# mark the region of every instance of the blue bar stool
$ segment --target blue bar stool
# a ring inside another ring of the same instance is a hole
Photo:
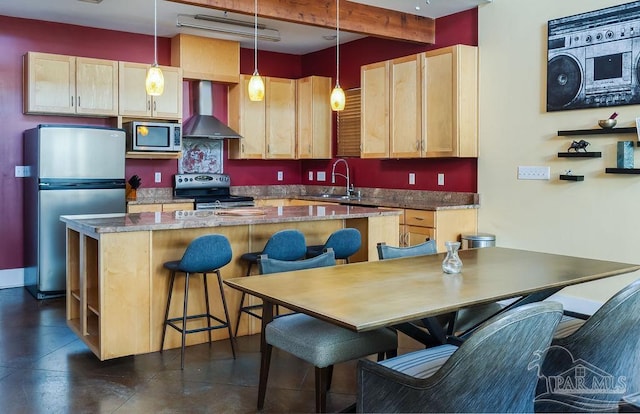
[[[234,340],[232,334],[222,281],[219,269],[230,262],[232,257],[231,245],[225,236],[215,234],[198,237],[191,242],[186,249],[181,260],[164,263],[164,267],[170,270],[170,283],[163,327],[161,347],[161,352],[164,347],[167,325],[182,333],[181,350],[181,369],[184,369],[184,361],[186,334],[208,331],[210,345],[212,340],[211,330],[227,328],[233,356],[236,359]],[[189,278],[195,274],[202,274],[203,278],[206,313],[187,315],[189,287]],[[225,316],[224,320],[211,314],[209,303],[207,280],[207,273],[216,273]],[[169,319],[169,312],[176,273],[185,273],[185,284],[183,310],[182,316]],[[187,329],[187,320],[204,318],[208,321],[206,327]],[[212,326],[212,320],[218,323]]]
[[[306,241],[303,233],[295,229],[286,229],[274,233],[268,240],[264,248],[261,252],[251,252],[242,254],[241,259],[248,263],[247,276],[251,276],[251,270],[253,265],[258,263],[259,256],[266,255],[277,260],[292,261],[303,259],[306,253]],[[237,322],[235,330],[235,335],[237,338],[242,313],[245,313],[256,318],[261,319],[261,314],[253,311],[263,308],[261,304],[255,305],[244,306],[245,292],[243,292],[241,298],[237,318]]]
[[[324,245],[313,245],[307,247],[306,257],[310,258],[318,256],[328,249],[330,248],[334,251],[336,259],[345,261],[345,263],[349,263],[349,257],[351,256],[360,250],[361,244],[361,235],[360,231],[354,228],[343,228],[332,233],[326,241]]]

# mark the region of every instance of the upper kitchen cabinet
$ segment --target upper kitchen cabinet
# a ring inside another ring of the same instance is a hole
[[[266,156],[267,159],[290,159],[295,158],[296,122],[296,81],[291,79],[267,77],[265,84],[266,118],[266,145],[267,143]]]
[[[248,84],[250,79],[250,75],[241,75],[239,84],[234,85],[229,88],[228,99],[228,122],[229,126],[240,134],[244,138],[240,139],[228,140],[229,148],[229,158],[234,159],[264,159],[266,146],[266,105],[265,100],[261,101],[250,101],[248,94]]]
[[[147,71],[150,65],[146,64],[127,62],[119,62],[119,115],[126,117],[169,119],[182,119],[182,69],[177,67],[161,66],[165,83],[163,95],[157,96],[151,96],[146,94],[145,83]]]
[[[28,52],[24,57],[24,113],[30,113],[99,116],[116,116],[118,112],[118,65],[116,61],[69,56],[44,53]]]
[[[332,87],[330,77],[311,76],[297,80],[297,137],[296,154],[298,159],[332,159],[332,149],[331,130],[332,112],[329,104]]]
[[[422,117],[421,112],[422,108],[420,84],[421,70],[421,62],[420,55],[413,55],[392,60],[365,65],[361,69],[362,90],[361,95],[362,115],[361,158],[415,158],[422,156],[421,149],[422,132],[421,127]]]
[[[362,66],[361,71],[361,103],[362,107],[361,130],[361,158],[477,157],[477,47],[457,45],[451,47]]]
[[[389,158],[389,62],[385,61],[366,65],[361,67],[361,158]]]
[[[207,80],[217,82],[238,84],[240,75],[240,42],[209,38],[183,34],[178,34],[172,38],[171,47],[171,66],[181,67],[183,71],[182,76],[186,79]]]
[[[296,81],[282,78],[264,77],[265,85],[265,99],[260,102],[253,102],[249,100],[247,89],[250,75],[241,75],[239,84],[230,87],[228,111],[229,117],[229,126],[240,133],[244,139],[229,141],[229,157],[233,159],[295,159],[296,118]]]
[[[426,145],[424,154],[428,157],[477,157],[478,153],[478,52],[477,47],[462,45],[457,45],[424,53],[423,74],[423,89],[425,94],[423,116]]]

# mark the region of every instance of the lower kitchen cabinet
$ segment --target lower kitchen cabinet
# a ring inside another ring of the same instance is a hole
[[[193,203],[150,203],[146,204],[127,204],[127,213],[154,212],[169,212],[187,210],[193,210],[194,208]]]
[[[436,240],[439,252],[446,252],[445,241],[458,241],[461,234],[477,232],[477,209],[460,209],[430,210],[423,210],[405,209],[404,220],[404,224],[400,224],[401,231],[400,240],[402,246],[410,246],[422,243],[428,238]]]

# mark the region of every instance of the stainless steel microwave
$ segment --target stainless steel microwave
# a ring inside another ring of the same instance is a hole
[[[123,124],[127,137],[127,150],[132,151],[178,152],[182,151],[182,132],[181,123],[171,122],[130,121]]]

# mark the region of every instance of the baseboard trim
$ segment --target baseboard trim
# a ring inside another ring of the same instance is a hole
[[[17,268],[15,269],[6,269],[0,270],[0,289],[20,287],[25,287],[25,273],[24,268]]]

